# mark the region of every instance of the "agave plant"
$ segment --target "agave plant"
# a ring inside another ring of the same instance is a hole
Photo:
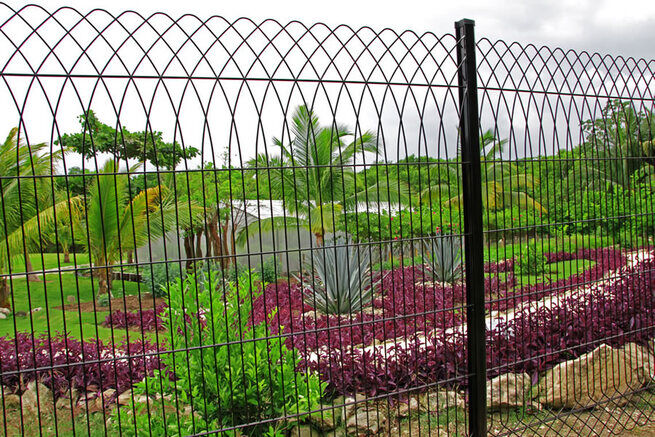
[[[462,277],[463,273],[462,247],[460,237],[453,235],[440,235],[433,238],[423,240],[424,260],[427,264],[425,269],[436,281],[448,283],[452,284]]]
[[[329,314],[351,314],[362,310],[372,299],[374,291],[380,279],[373,282],[372,278],[370,254],[366,251],[335,240],[335,244],[317,249],[312,256],[312,261],[315,272],[315,287],[308,286],[303,289],[306,303],[322,313]]]

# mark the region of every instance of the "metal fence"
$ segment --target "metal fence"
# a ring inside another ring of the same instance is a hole
[[[655,367],[653,214],[655,150],[653,62],[475,38],[473,21],[458,21],[454,35],[264,21],[150,15],[9,6],[0,2],[1,128],[10,134],[0,149],[0,344],[1,419],[4,435],[447,435],[605,435],[647,425],[653,413]]]

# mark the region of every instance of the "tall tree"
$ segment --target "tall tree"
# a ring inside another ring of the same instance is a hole
[[[500,140],[494,131],[490,129],[482,133],[480,140],[480,144],[482,179],[482,198],[485,209],[492,211],[501,209],[514,205],[524,208],[534,209],[544,212],[547,210],[527,192],[536,182],[534,177],[515,163],[510,163],[495,159],[502,154],[507,139]],[[439,171],[449,173],[445,181],[442,176],[436,175],[434,183],[423,191],[424,200],[440,200],[444,195],[452,194],[451,180],[461,180],[460,165],[452,164],[444,168],[442,164]],[[447,206],[459,206],[463,200],[463,195],[450,196],[443,204]],[[461,188],[461,181],[457,185]]]
[[[637,111],[634,107],[632,102],[627,102],[616,99],[608,102],[596,118],[584,121],[581,126],[586,139],[583,145],[583,156],[588,160],[584,165],[580,165],[569,177],[574,178],[583,177],[587,182],[584,188],[603,189],[610,185],[619,185],[624,188],[630,188],[632,175],[646,164],[651,165],[647,172],[652,174],[655,169],[655,158],[653,158],[653,141],[655,137],[655,117],[651,111]]]
[[[381,181],[367,187],[357,183],[355,164],[358,156],[368,152],[376,158],[379,153],[376,135],[368,131],[357,137],[344,125],[321,126],[317,116],[305,106],[298,106],[291,119],[291,129],[292,137],[287,144],[275,137],[272,142],[281,154],[270,156],[262,153],[249,163],[257,178],[266,177],[270,179],[271,198],[281,199],[288,214],[284,217],[272,217],[260,220],[245,227],[238,237],[242,243],[250,235],[280,227],[297,226],[307,229],[315,236],[318,245],[322,245],[325,234],[334,232],[337,222],[345,210],[359,202],[401,201],[407,197],[407,188]],[[349,142],[345,141],[349,138],[354,138]]]
[[[18,139],[19,132],[17,128],[13,128],[0,146],[0,194],[0,274],[6,272],[12,259],[22,258],[25,263],[27,273],[32,271],[29,253],[36,246],[39,239],[39,224],[26,229],[25,223],[34,218],[43,203],[42,195],[48,191],[47,187],[50,182],[49,178],[39,177],[52,174],[52,168],[61,157],[61,153],[48,153],[46,144],[27,145]],[[0,306],[8,308],[9,304],[10,291],[7,279],[4,275],[0,281]]]
[[[191,146],[182,147],[178,142],[168,143],[163,141],[162,132],[154,131],[146,131],[132,132],[124,127],[118,130],[100,121],[91,109],[78,117],[81,125],[81,132],[62,135],[60,142],[63,146],[71,149],[81,154],[86,158],[93,156],[97,153],[109,153],[113,156],[115,161],[137,160],[141,162],[147,161],[159,168],[172,169],[182,160],[191,159],[199,154],[199,150]]]
[[[129,174],[121,171],[118,164],[110,158],[95,175],[86,195],[73,197],[57,203],[39,214],[38,218],[40,222],[49,225],[57,224],[57,217],[73,217],[72,223],[76,242],[84,246],[89,255],[99,281],[98,286],[98,295],[107,294],[111,291],[112,267],[125,253],[132,252],[146,243],[150,239],[161,237],[168,231],[178,226],[187,226],[201,214],[201,209],[191,202],[178,201],[167,183],[145,189],[131,199],[128,186]],[[26,223],[26,228],[31,229],[36,225],[37,216]],[[131,173],[137,169],[138,165],[129,169]]]

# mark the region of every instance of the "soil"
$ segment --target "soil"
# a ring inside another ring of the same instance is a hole
[[[139,295],[130,295],[112,298],[109,306],[100,306],[95,302],[79,302],[68,304],[63,306],[63,309],[67,311],[82,312],[107,311],[136,311],[150,309],[165,303],[164,298],[155,298],[149,293]],[[62,309],[61,306],[54,309]]]

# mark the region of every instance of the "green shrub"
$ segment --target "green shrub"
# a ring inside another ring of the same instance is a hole
[[[182,263],[172,262],[174,263],[159,263],[145,266],[141,268],[141,274],[143,281],[145,284],[145,291],[151,293],[155,296],[162,297],[166,295],[167,288],[168,284],[186,276]]]
[[[163,435],[165,426],[170,436],[177,427],[185,428],[177,433],[184,435],[242,425],[292,414],[300,414],[319,408],[325,387],[316,374],[296,371],[300,359],[296,351],[287,349],[283,337],[267,338],[270,334],[266,322],[253,326],[249,324],[252,302],[262,291],[255,288],[253,275],[249,272],[242,273],[237,282],[224,283],[218,270],[208,270],[202,280],[191,274],[168,285],[169,311],[164,312],[164,324],[170,336],[167,340],[168,349],[175,352],[160,355],[166,371],[175,374],[174,383],[158,376],[147,378],[141,390],[152,396],[159,394],[153,417],[129,414],[130,408],[120,408],[121,428],[135,429],[137,435]],[[176,419],[175,411],[180,409],[189,404],[200,418],[193,421],[182,414]],[[269,429],[269,424],[245,427],[241,431],[248,435],[260,435]],[[274,428],[284,430],[291,424],[279,420]],[[166,402],[165,395],[171,395],[172,400]]]
[[[281,273],[281,266],[279,262],[277,256],[273,255],[266,260],[259,266],[258,271],[263,282],[268,283],[273,283],[277,282],[278,277]]]
[[[546,270],[547,259],[534,241],[532,241],[522,248],[517,261],[515,269],[516,269],[516,273],[523,275],[534,275],[543,274]]]

